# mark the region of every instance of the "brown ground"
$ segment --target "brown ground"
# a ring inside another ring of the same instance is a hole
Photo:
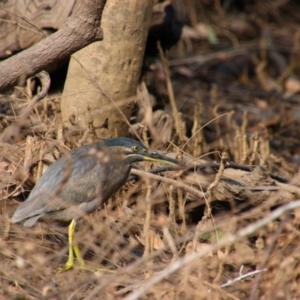
[[[36,179],[43,169],[61,155],[66,147],[56,142],[55,120],[59,98],[57,91],[35,107],[28,121],[10,143],[1,143],[0,166],[0,299],[115,299],[137,299],[138,295],[132,293],[141,291],[143,299],[300,299],[299,207],[300,122],[299,83],[299,32],[300,4],[296,1],[213,1],[186,1],[190,28],[184,31],[181,41],[169,54],[170,78],[163,73],[164,63],[157,62],[152,66],[155,70],[146,74],[145,79],[150,94],[154,95],[152,106],[154,112],[151,123],[162,141],[173,140],[162,147],[193,167],[186,171],[169,171],[162,174],[165,178],[176,180],[171,183],[152,179],[131,181],[104,207],[80,222],[77,237],[88,265],[106,268],[114,273],[73,270],[60,274],[55,273],[56,268],[66,261],[67,242],[66,235],[67,229],[41,223],[30,229],[9,223],[9,219],[21,201],[26,198]],[[14,96],[4,95],[0,99],[0,127],[2,132],[27,105],[27,98],[21,93]],[[145,110],[151,106],[139,103],[133,124],[140,134],[152,135],[136,122],[142,123]],[[171,79],[177,107],[181,114],[175,116],[170,104],[170,92],[166,88],[167,79]],[[233,279],[239,279],[226,287],[221,286]],[[175,126],[182,121],[186,128]],[[140,164],[141,169],[150,168]]]

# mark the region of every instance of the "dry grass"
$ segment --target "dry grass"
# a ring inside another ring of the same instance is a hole
[[[18,204],[17,199],[22,199],[46,166],[52,162],[62,153],[63,146],[53,138],[54,126],[53,118],[55,110],[47,109],[48,115],[43,111],[46,106],[41,103],[32,114],[33,118],[38,118],[48,129],[43,137],[38,132],[33,136],[27,136],[26,140],[11,144],[3,143],[1,153],[2,193],[0,221],[1,225],[1,293],[4,298],[30,299],[137,299],[141,296],[151,299],[250,299],[273,299],[284,299],[290,295],[294,298],[298,297],[299,247],[298,214],[299,208],[281,206],[291,203],[298,205],[299,192],[297,176],[288,183],[289,168],[285,169],[281,160],[280,175],[270,173],[266,167],[255,167],[255,163],[261,161],[276,164],[270,151],[265,151],[268,140],[258,133],[246,137],[246,127],[233,124],[230,130],[232,138],[227,140],[227,148],[239,164],[230,163],[225,150],[216,163],[192,157],[195,150],[192,142],[185,140],[168,155],[182,154],[178,157],[189,166],[188,170],[167,171],[157,175],[144,172],[151,166],[141,164],[132,173],[140,177],[131,181],[112,199],[104,207],[82,221],[76,236],[89,265],[105,268],[112,272],[100,271],[93,273],[76,269],[62,274],[55,274],[56,267],[65,262],[67,248],[66,229],[40,223],[30,230],[8,222]],[[224,145],[224,135],[214,142]],[[155,132],[156,123],[150,120]],[[22,130],[30,130],[24,125]],[[277,207],[283,211],[273,211]]]

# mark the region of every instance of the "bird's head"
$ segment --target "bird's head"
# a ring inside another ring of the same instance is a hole
[[[113,157],[129,164],[142,161],[149,161],[176,166],[179,165],[179,162],[173,159],[166,156],[162,155],[156,151],[151,150],[146,147],[138,141],[128,138],[123,137],[114,138],[108,139],[103,142],[105,147],[107,147],[108,151],[111,152],[112,156]]]

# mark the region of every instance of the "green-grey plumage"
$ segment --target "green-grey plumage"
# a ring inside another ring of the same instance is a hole
[[[134,140],[122,137],[124,138],[113,138],[90,145],[85,145],[73,150],[67,155],[63,156],[50,166],[38,182],[26,200],[18,208],[15,212],[11,220],[14,223],[20,223],[24,226],[31,227],[38,219],[63,222],[69,222],[95,210],[106,201],[124,185],[128,178],[132,164],[144,160],[157,161],[176,165],[177,161],[161,155],[154,151],[149,150],[142,144]]]

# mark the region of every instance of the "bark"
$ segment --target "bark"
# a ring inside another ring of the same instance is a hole
[[[90,45],[72,56],[64,89],[61,106],[64,129],[68,137],[79,134],[82,143],[90,141],[117,135],[126,135],[128,131],[128,121],[131,115],[133,103],[132,98],[135,95],[140,74],[149,25],[152,13],[153,0],[126,0],[122,1],[116,0],[108,0],[104,10],[101,24],[104,31],[104,40]],[[86,141],[86,132],[92,133],[96,132],[96,136],[91,133]]]
[[[102,31],[100,27],[100,18],[105,4],[105,0],[81,0],[76,2],[73,11],[71,15],[60,29],[55,33],[44,39],[32,47],[25,50],[20,53],[9,58],[0,63],[0,91],[2,91],[40,72],[53,64],[66,58],[78,50],[91,43],[102,39]]]

